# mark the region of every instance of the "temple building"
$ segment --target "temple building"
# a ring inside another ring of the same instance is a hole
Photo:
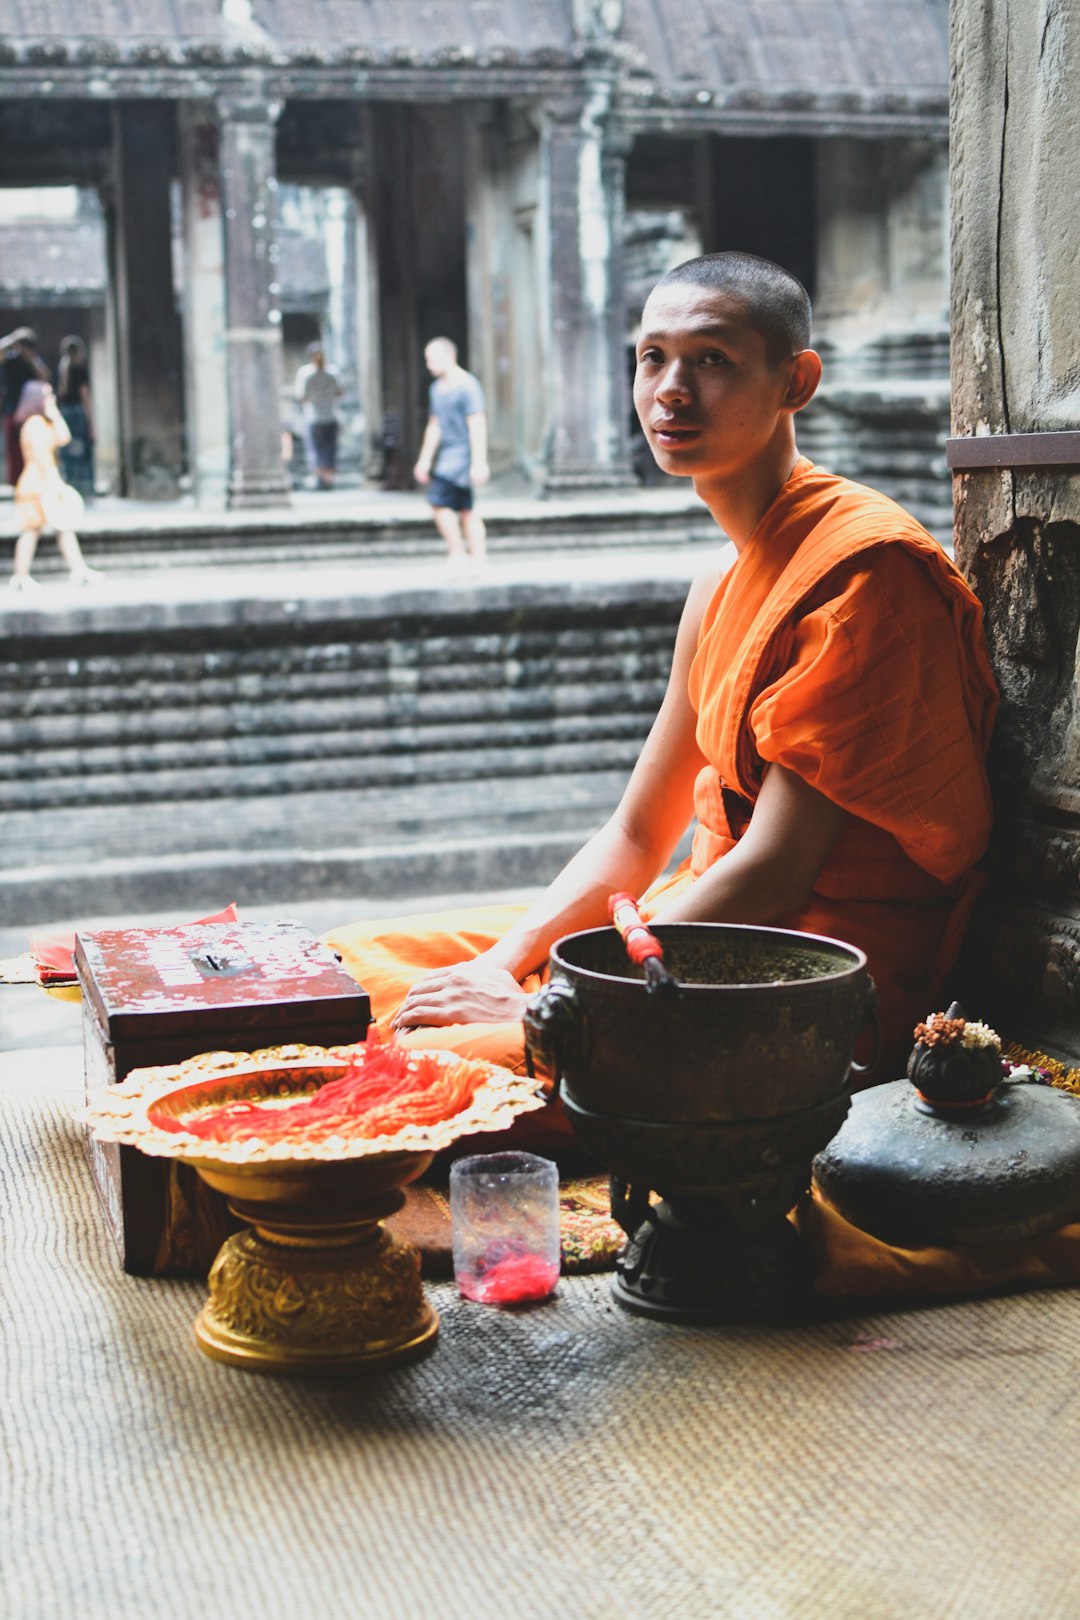
[[[287,377],[307,334],[319,333],[354,393],[362,474],[389,487],[405,486],[425,414],[424,341],[448,334],[488,393],[493,470],[518,469],[547,493],[618,486],[634,478],[628,359],[643,295],[654,276],[690,253],[738,246],[779,260],[802,277],[814,298],[829,383],[805,420],[807,452],[895,493],[939,534],[949,529],[946,194],[948,77],[947,0],[787,0],[785,6],[742,0],[316,0],[105,0],[74,15],[60,0],[0,0],[0,187],[77,187],[84,234],[100,215],[101,296],[89,330],[99,406],[115,442],[116,487],[133,497],[170,499],[189,481],[199,497],[258,507],[288,498],[280,435]],[[42,254],[17,280],[0,274],[5,320],[47,303],[48,259]],[[296,268],[312,232],[323,242],[324,294],[299,298],[319,278]],[[307,219],[283,206],[289,198],[323,198]]]

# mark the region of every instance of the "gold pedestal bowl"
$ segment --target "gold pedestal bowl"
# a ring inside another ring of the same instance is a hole
[[[288,1047],[252,1053],[207,1053],[174,1066],[136,1070],[121,1084],[99,1092],[85,1115],[96,1137],[191,1163],[207,1184],[224,1194],[235,1217],[251,1224],[225,1241],[209,1273],[209,1297],[194,1326],[198,1346],[210,1357],[250,1371],[280,1374],[352,1374],[409,1361],[434,1348],[439,1319],[422,1292],[419,1251],[380,1224],[404,1204],[404,1187],[426,1171],[436,1153],[466,1134],[504,1129],[517,1115],[544,1105],[535,1082],[488,1063],[469,1061],[481,1076],[471,1104],[459,1113],[435,1124],[406,1126],[390,1136],[367,1138],[345,1134],[318,1141],[207,1140],[184,1127],[207,1109],[242,1101],[288,1105],[346,1072],[351,1048]],[[456,1053],[432,1053],[440,1062],[459,1063]]]

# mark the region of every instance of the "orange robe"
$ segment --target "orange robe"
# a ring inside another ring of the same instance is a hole
[[[910,1050],[912,1026],[935,1008],[983,878],[977,867],[991,832],[991,800],[984,762],[997,702],[977,598],[933,538],[908,513],[881,494],[818,469],[804,458],[763,517],[706,610],[688,689],[698,716],[697,741],[708,762],[694,788],[698,824],[689,861],[648,893],[644,909],[650,915],[732,848],[747,826],[768,763],[779,763],[795,772],[846,812],[840,833],[806,903],[775,924],[846,940],[865,951],[878,988],[883,1046],[896,1059]]]
[[[906,512],[882,495],[826,473],[802,458],[715,594],[705,616],[690,679],[699,746],[708,763],[696,783],[697,828],[690,858],[673,876],[653,886],[642,907],[647,916],[732,848],[748,822],[768,762],[783,763],[844,809],[847,818],[806,905],[777,924],[848,940],[865,950],[880,993],[883,1042],[901,1052],[915,1022],[933,1010],[981,882],[976,866],[989,837],[991,810],[984,760],[996,702],[977,598],[931,536]],[[369,991],[376,1015],[385,1025],[414,979],[436,966],[462,961],[488,948],[522,912],[520,906],[490,908],[357,924],[327,936],[347,967]],[[409,1044],[447,1046],[523,1069],[520,1025],[471,1025],[411,1032]]]

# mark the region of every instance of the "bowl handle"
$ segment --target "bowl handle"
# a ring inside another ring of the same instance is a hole
[[[872,1043],[871,1056],[867,1062],[859,1063],[853,1060],[850,1065],[849,1074],[866,1074],[873,1070],[879,1061],[881,1050],[881,1036],[878,1012],[879,1000],[876,986],[872,978],[868,978],[868,994],[867,1017],[872,1029]]]
[[[552,1091],[557,1091],[568,1061],[580,1056],[584,1046],[584,1016],[574,987],[567,981],[553,979],[541,988],[527,1004],[524,1015],[525,1057],[529,1077],[539,1078],[548,1083]]]

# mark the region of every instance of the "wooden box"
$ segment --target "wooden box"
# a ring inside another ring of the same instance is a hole
[[[318,1045],[350,1044],[364,1039],[371,1019],[369,997],[341,967],[333,953],[298,922],[278,921],[267,923],[225,922],[172,928],[95,931],[77,934],[75,959],[83,996],[86,1093],[119,1081],[136,1068],[172,1064],[206,1051],[243,1051],[294,1043]],[[94,1179],[126,1271],[136,1274],[205,1275],[224,1237],[237,1227],[221,1196],[204,1185],[190,1166],[144,1155],[136,1149],[98,1142],[87,1135],[88,1154]]]

